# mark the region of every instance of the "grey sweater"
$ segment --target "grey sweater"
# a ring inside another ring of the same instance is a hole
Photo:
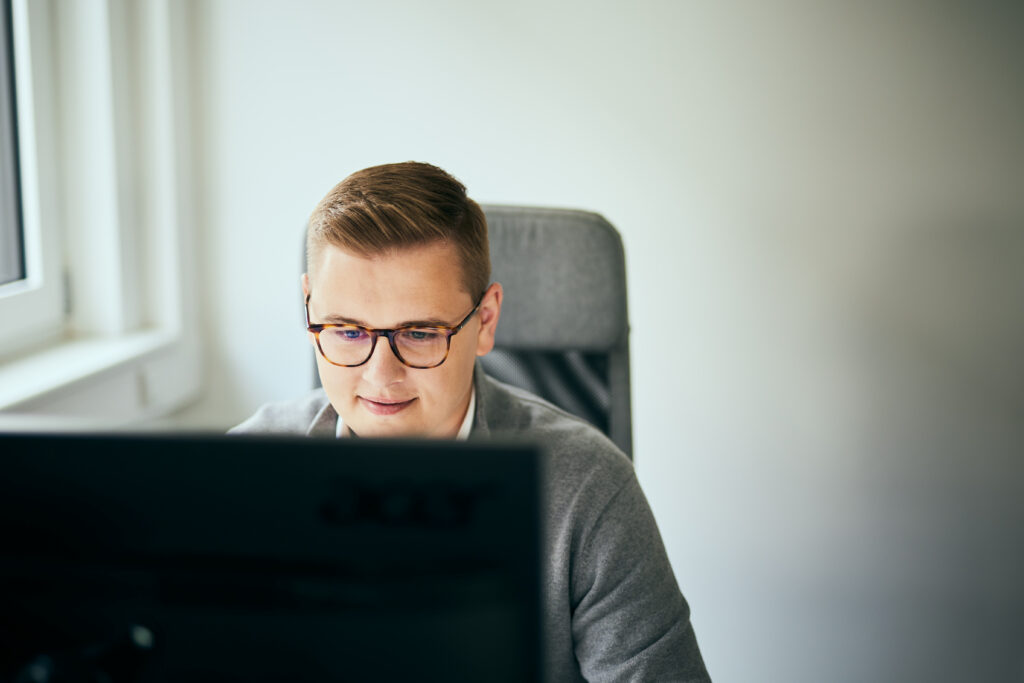
[[[654,520],[629,460],[596,428],[531,394],[491,379],[477,366],[475,373],[476,411],[470,438],[486,438],[491,435],[512,435],[533,437],[547,452],[542,473],[542,522],[544,526],[544,576],[545,680],[552,683],[566,681],[709,681],[689,618],[689,608],[679,589]],[[267,404],[231,432],[236,433],[284,433],[333,436],[338,416],[321,389],[294,402]]]

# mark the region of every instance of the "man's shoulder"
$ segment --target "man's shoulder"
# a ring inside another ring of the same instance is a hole
[[[631,461],[605,434],[592,424],[525,390],[499,381],[482,373],[478,380],[478,421],[490,436],[507,435],[536,440],[547,452],[549,465],[561,476],[580,482],[595,477],[614,487],[634,475]]]
[[[229,431],[231,434],[250,433],[307,434],[311,427],[329,406],[328,398],[321,387],[299,398],[264,404],[249,418]]]

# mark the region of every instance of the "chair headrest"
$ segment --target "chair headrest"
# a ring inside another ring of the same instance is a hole
[[[621,238],[613,226],[599,214],[573,210],[491,205],[483,207],[488,222],[493,281],[503,284],[504,300],[497,332],[497,344],[504,348],[606,350],[624,345],[628,334],[624,253]]]

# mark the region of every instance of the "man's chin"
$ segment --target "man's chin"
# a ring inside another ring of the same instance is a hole
[[[405,416],[396,415],[386,416],[378,416],[369,414],[355,416],[350,420],[343,418],[344,423],[352,432],[361,437],[380,438],[398,438],[422,436],[423,432],[414,421]]]
[[[353,435],[362,438],[381,438],[385,439],[390,438],[398,439],[405,438],[413,438],[422,437],[422,433],[412,430],[373,428],[355,428],[350,426],[348,428]]]

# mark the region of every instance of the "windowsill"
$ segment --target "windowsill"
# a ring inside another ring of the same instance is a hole
[[[164,329],[135,332],[117,337],[76,339],[0,364],[0,428],[50,421],[78,426],[90,424],[108,426],[122,425],[164,414],[182,406],[198,392],[199,380],[196,345],[180,335]]]

